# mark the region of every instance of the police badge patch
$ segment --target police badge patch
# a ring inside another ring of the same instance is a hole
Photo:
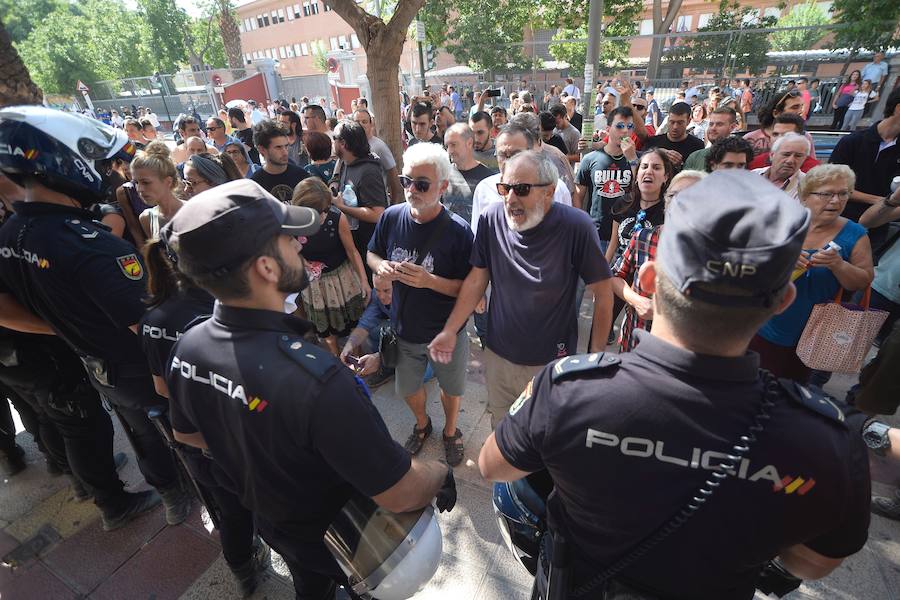
[[[509,409],[509,414],[514,416],[522,406],[531,398],[532,394],[534,379],[531,379],[528,383],[525,389],[518,398]]]
[[[136,254],[132,253],[127,255],[121,256],[116,258],[117,263],[121,271],[128,279],[135,280],[140,280],[143,276],[143,268]]]

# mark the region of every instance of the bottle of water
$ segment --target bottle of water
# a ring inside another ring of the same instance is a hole
[[[358,198],[353,188],[353,184],[349,181],[343,189],[342,196],[345,205],[349,207],[358,207]],[[358,219],[348,216],[348,222],[351,230],[358,230]]]

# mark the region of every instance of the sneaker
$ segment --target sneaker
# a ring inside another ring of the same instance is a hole
[[[16,444],[11,453],[0,455],[0,468],[6,477],[11,477],[19,473],[25,469],[27,465],[24,459],[25,453],[23,448]]]
[[[370,389],[375,389],[383,385],[388,382],[393,378],[394,374],[393,370],[380,369],[368,377],[366,383]]]
[[[445,456],[448,464],[454,467],[458,465],[462,462],[464,455],[464,448],[461,431],[457,428],[454,434],[448,437],[443,433],[443,440],[445,451]]]
[[[185,521],[191,512],[192,506],[192,498],[189,492],[182,487],[180,483],[172,487],[168,488],[157,488],[165,508],[166,521],[168,525],[177,525]]]
[[[138,516],[156,507],[161,501],[160,496],[153,490],[134,493],[124,492],[125,500],[122,508],[112,513],[101,515],[102,526],[103,530],[108,532],[121,528]]]
[[[431,434],[433,429],[431,419],[429,418],[426,427],[423,429],[419,429],[415,427],[404,445],[405,449],[414,456],[418,454],[421,450],[427,437]]]
[[[268,569],[271,563],[271,551],[269,547],[259,536],[255,537],[253,552],[250,561],[240,566],[230,568],[240,587],[242,598],[247,598],[252,595],[257,588],[260,582],[262,574]]]
[[[889,498],[877,496],[872,498],[871,511],[876,514],[894,520],[900,520],[900,490],[896,490],[894,498]]]

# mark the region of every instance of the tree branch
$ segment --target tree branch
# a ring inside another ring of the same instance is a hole
[[[388,33],[394,35],[398,33],[405,35],[409,25],[415,17],[417,12],[424,6],[426,0],[400,0],[395,8],[394,14],[388,24]],[[399,29],[398,28],[403,30],[399,32],[395,30]]]
[[[353,0],[327,0],[332,9],[336,13],[355,30],[358,36],[366,38],[364,47],[368,44],[367,22],[367,18],[373,18]]]

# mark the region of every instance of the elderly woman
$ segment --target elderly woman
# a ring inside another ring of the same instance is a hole
[[[239,170],[235,164],[227,154],[214,155],[206,153],[191,155],[184,165],[184,192],[187,199],[202,192],[227,182],[243,178],[243,174]]]
[[[614,267],[612,283],[615,295],[626,303],[626,313],[621,329],[619,341],[620,352],[627,352],[634,348],[637,341],[633,333],[635,329],[650,330],[653,316],[652,295],[644,290],[639,279],[640,268],[646,261],[655,260],[658,241],[664,225],[660,224],[639,231],[631,237],[627,248]],[[664,197],[666,209],[678,193],[700,181],[707,175],[704,171],[684,170],[677,174],[668,185]]]
[[[788,308],[768,321],[752,341],[750,347],[760,354],[761,367],[770,370],[778,377],[783,377],[803,383],[808,381],[811,371],[797,357],[796,348],[815,304],[831,301],[840,288],[852,291],[864,289],[870,285],[874,276],[872,252],[869,239],[863,226],[840,216],[855,186],[855,173],[845,165],[830,164],[813,167],[800,184],[799,201],[810,210],[811,220],[802,251],[797,261],[793,279],[798,296]],[[832,241],[841,249],[823,249]]]
[[[252,161],[246,148],[241,141],[231,138],[226,143],[224,149],[224,153],[228,155],[232,160],[240,173],[243,173],[245,178],[249,178],[261,167]]]

